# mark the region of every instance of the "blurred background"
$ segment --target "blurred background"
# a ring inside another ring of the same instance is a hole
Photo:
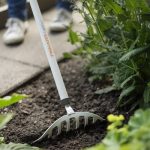
[[[5,31],[5,26],[8,16],[8,7],[6,1],[7,0],[0,0],[0,66],[2,66],[0,72],[0,96],[6,95],[8,93],[14,89],[25,83],[42,72],[46,69],[49,68],[48,63],[43,50],[43,46],[42,46],[40,37],[33,17],[32,16],[32,11],[31,11],[29,3],[27,3],[28,11],[28,22],[29,26],[28,27],[28,31],[26,34],[25,39],[22,44],[18,45],[8,46],[5,45],[3,40],[3,36],[6,30]],[[57,59],[59,60],[63,58],[63,54],[67,52],[70,52],[76,49],[77,47],[69,42],[68,41],[69,35],[68,31],[54,34],[49,32],[49,25],[52,20],[53,20],[56,13],[55,4],[56,0],[38,0],[39,5],[43,15],[45,25],[50,37]],[[73,11],[73,23],[72,27],[75,32],[82,32],[86,30],[85,25],[81,16],[77,11]]]
[[[0,6],[2,6],[6,4],[6,0],[1,0],[0,2]]]
[[[0,29],[4,28],[7,20],[7,15],[8,11],[7,0],[0,0]],[[46,11],[53,7],[54,6],[56,1],[54,0],[38,0],[39,5],[41,10],[43,11],[41,12]],[[29,19],[32,15],[31,10],[28,2],[27,5],[29,12]]]

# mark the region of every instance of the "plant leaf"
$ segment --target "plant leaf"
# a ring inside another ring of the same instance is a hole
[[[10,143],[8,144],[0,144],[0,150],[40,150],[40,148],[34,147],[32,147],[26,144],[20,144]]]
[[[138,48],[131,51],[126,54],[122,57],[121,57],[119,61],[121,62],[129,60],[130,58],[138,55],[148,50],[149,50],[150,46],[150,45],[146,45],[148,46]]]
[[[0,115],[0,131],[3,127],[4,128],[5,125],[12,119],[13,115],[11,114],[3,114],[5,115]]]
[[[107,6],[111,8],[114,12],[116,14],[122,14],[123,12],[123,8],[122,10],[121,6],[118,5],[118,4],[111,0],[110,0],[107,2]]]
[[[123,82],[122,83],[120,86],[122,88],[130,81],[135,77],[138,75],[135,74],[130,76]]]
[[[69,40],[71,43],[72,44],[76,44],[77,42],[81,42],[80,41],[79,35],[70,28],[69,31]]]
[[[101,95],[102,94],[106,94],[111,92],[117,90],[114,86],[109,86],[109,87],[99,90],[98,90],[94,93]]]
[[[137,129],[140,129],[142,125],[146,125],[144,126],[148,125],[149,128],[150,122],[150,118],[149,120],[150,113],[150,109],[146,109],[144,112],[141,108],[140,110],[136,111],[137,112],[133,115],[135,116],[132,116],[129,122],[129,127],[133,129],[133,128],[138,131]]]
[[[5,142],[3,141],[5,140],[4,137],[0,137],[0,144]]]
[[[64,60],[65,59],[70,59],[74,56],[70,53],[63,53]]]
[[[24,100],[22,99],[27,98],[27,95],[17,94],[13,94],[12,96],[8,96],[3,98],[0,98],[0,109],[4,108],[5,107],[9,106],[20,101],[20,100]]]
[[[144,101],[147,105],[150,101],[150,87],[147,86],[144,91],[144,95],[143,93],[144,99]]]
[[[126,89],[123,89],[122,93],[120,94],[118,104],[120,104],[121,100],[125,97],[130,96],[128,95],[132,93],[130,92],[132,92],[137,88],[135,86],[131,86]]]

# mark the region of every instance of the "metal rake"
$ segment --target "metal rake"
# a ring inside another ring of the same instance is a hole
[[[61,133],[62,131],[66,131],[67,132],[71,130],[77,129],[81,126],[79,125],[82,124],[85,126],[86,126],[91,123],[95,123],[98,120],[102,121],[104,119],[97,115],[89,112],[75,112],[70,105],[70,99],[66,90],[58,64],[53,50],[51,44],[49,37],[44,25],[42,16],[37,0],[29,0],[37,26],[39,30],[41,38],[46,55],[52,72],[55,82],[61,101],[60,100],[61,103],[65,108],[67,112],[67,115],[65,115],[60,118],[53,123],[45,132],[40,138],[33,142],[37,142],[40,141],[47,136],[50,138],[55,134],[56,135],[62,134]]]

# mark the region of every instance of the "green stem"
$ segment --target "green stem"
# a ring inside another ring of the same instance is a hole
[[[129,66],[124,63],[122,63],[122,64],[135,72],[137,71],[133,68]]]
[[[107,10],[105,8],[103,4],[102,0],[99,0],[99,2],[100,2],[105,15],[108,16],[109,14]]]
[[[133,60],[131,60],[131,62],[138,77],[143,81],[144,81],[144,80],[139,73],[139,72]]]
[[[128,49],[128,48],[124,34],[122,30],[121,31],[121,35],[125,48]]]
[[[101,29],[100,29],[98,24],[97,23],[97,22],[94,17],[87,3],[86,2],[86,6],[92,18],[96,25],[97,30],[101,39],[103,42],[104,44],[105,42],[105,41],[103,37],[103,35]]]

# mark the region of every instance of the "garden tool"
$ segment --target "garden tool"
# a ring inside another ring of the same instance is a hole
[[[70,105],[70,99],[66,90],[58,64],[53,50],[51,44],[48,33],[47,32],[45,28],[42,16],[37,0],[29,0],[37,26],[39,30],[41,38],[46,55],[53,75],[58,92],[61,100],[61,104],[65,107],[67,113],[68,114],[63,116],[54,122],[45,132],[40,138],[33,142],[35,142],[40,141],[47,136],[50,138],[53,136],[53,133],[57,135],[61,134],[61,133],[64,127],[66,132],[72,130],[71,125],[72,124],[74,125],[74,129],[78,129],[80,126],[80,122],[82,117],[82,119],[85,127],[86,126],[89,124],[89,120],[92,119],[92,123],[94,123],[98,120],[102,121],[104,119],[99,116],[95,114],[88,112],[75,112],[71,106]],[[71,123],[71,120],[75,120],[73,121]],[[64,126],[62,125],[65,124]],[[55,129],[55,133],[54,131]]]

